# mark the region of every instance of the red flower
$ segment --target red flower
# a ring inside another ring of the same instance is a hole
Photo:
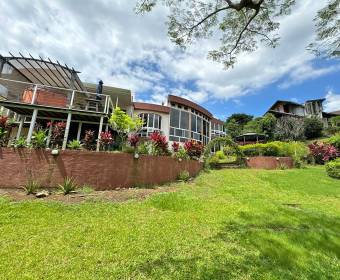
[[[189,140],[184,143],[184,148],[189,156],[192,158],[197,157],[195,158],[199,158],[202,155],[203,149],[204,148],[202,144],[194,140]]]
[[[180,144],[179,146],[179,143],[175,142],[173,142],[172,147],[174,152],[178,152],[179,148]]]
[[[140,138],[138,134],[133,134],[129,136],[128,139],[129,144],[133,147],[136,148],[139,142]]]
[[[321,164],[322,164],[327,161],[334,159],[339,155],[337,150],[334,146],[320,142],[313,142],[315,143],[309,145],[310,154],[314,157],[316,163]]]
[[[151,142],[152,141],[155,148],[158,153],[158,154],[165,155],[163,154],[168,154],[168,143],[165,136],[161,135],[157,130],[150,135]]]
[[[111,132],[107,131],[109,132],[102,132],[100,135],[100,143],[103,145],[109,145],[113,143],[113,138]]]

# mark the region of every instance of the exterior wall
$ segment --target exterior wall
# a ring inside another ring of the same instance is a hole
[[[165,113],[155,112],[151,111],[139,110],[135,109],[133,113],[134,115],[138,115],[142,113],[151,113],[160,115],[162,120],[161,121],[161,130],[164,136],[165,135],[169,140],[170,119],[170,115]]]
[[[251,157],[246,159],[246,166],[253,169],[279,169],[283,166],[286,168],[293,168],[294,164],[292,158],[288,157],[277,157],[261,156],[257,156],[255,157]]]
[[[24,149],[16,150],[8,148],[0,149],[0,169],[2,173],[0,180],[0,188],[19,188],[26,184],[31,177],[44,187],[54,187],[63,182],[64,177],[73,177],[79,186],[86,184],[91,186],[97,190],[101,190],[139,186],[160,184],[176,180],[181,171],[186,170],[193,176],[197,175],[203,166],[202,163],[193,160],[180,162],[170,157],[142,156],[138,159],[134,159],[132,154],[122,153],[115,153],[75,151],[63,151],[59,156],[52,156],[50,152],[43,150],[34,150]]]

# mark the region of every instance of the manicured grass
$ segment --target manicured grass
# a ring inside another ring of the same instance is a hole
[[[278,279],[340,279],[340,180],[328,178],[322,166],[307,169],[276,171],[234,170],[221,170],[203,174],[190,184],[179,183],[178,192],[157,194],[142,202],[130,201],[125,203],[89,202],[78,204],[68,204],[35,201],[12,202],[0,197],[0,279]]]

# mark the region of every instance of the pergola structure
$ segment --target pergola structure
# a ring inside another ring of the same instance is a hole
[[[31,141],[37,119],[52,121],[58,120],[66,121],[66,126],[62,148],[66,150],[71,122],[78,123],[78,127],[77,140],[79,140],[83,122],[84,123],[99,125],[98,133],[97,150],[99,150],[99,142],[104,123],[108,123],[108,118],[114,107],[112,100],[110,95],[102,94],[98,99],[96,93],[88,91],[78,76],[79,71],[57,62],[52,62],[52,59],[45,60],[41,57],[38,59],[30,55],[30,57],[24,57],[21,53],[19,57],[11,54],[6,57],[0,55],[0,107],[3,107],[15,113],[19,124],[16,138],[19,139],[25,124],[25,120],[30,119],[29,124],[29,128],[26,141],[29,145]],[[51,127],[48,135],[51,136]]]

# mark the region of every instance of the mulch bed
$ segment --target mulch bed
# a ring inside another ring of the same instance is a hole
[[[123,189],[104,191],[94,191],[90,193],[84,193],[80,191],[66,195],[64,195],[57,190],[50,190],[50,194],[46,197],[42,198],[38,198],[33,195],[27,195],[23,190],[17,189],[0,189],[0,197],[6,197],[13,201],[31,201],[35,200],[44,201],[55,201],[67,203],[77,203],[87,201],[101,201],[122,202],[130,200],[142,200],[153,194],[157,193],[168,192],[175,192],[176,188],[170,185],[168,186],[157,187],[152,189],[133,188],[127,189]]]

